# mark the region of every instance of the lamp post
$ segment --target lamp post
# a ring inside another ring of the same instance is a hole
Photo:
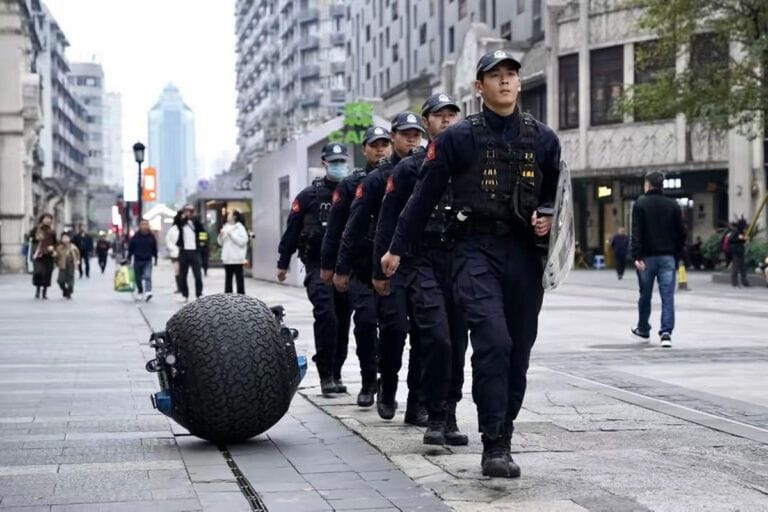
[[[133,146],[134,157],[138,165],[137,194],[138,210],[137,226],[139,225],[143,217],[142,204],[142,163],[144,159],[145,146],[140,142],[136,142]]]

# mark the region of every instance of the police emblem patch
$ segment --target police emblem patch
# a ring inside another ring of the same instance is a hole
[[[501,50],[497,50],[494,54],[494,58],[503,58],[507,57],[507,53],[505,51]]]
[[[337,189],[335,190],[334,191],[332,197],[332,204],[334,205],[338,204],[341,200],[341,195],[339,190]]]
[[[445,94],[441,94],[440,96],[439,94],[438,100],[441,102],[447,102],[451,101],[449,97]]]
[[[390,175],[387,180],[386,189],[386,193],[390,193],[394,191],[395,189],[394,180],[394,176]]]
[[[378,127],[374,129],[374,134],[378,135],[382,135],[384,132],[385,131],[381,128]]]
[[[416,123],[417,121],[416,115],[410,114],[407,117],[407,122],[412,123]]]
[[[340,154],[342,151],[341,147],[337,145],[334,145],[332,151],[336,154]]]
[[[294,200],[292,204],[291,211],[294,213],[299,213],[300,211],[300,204],[298,200]]]
[[[360,199],[364,197],[364,187],[362,183],[360,183],[356,189],[355,196],[355,198]]]
[[[428,161],[434,160],[436,156],[436,142],[432,141],[429,145],[427,150],[426,159]]]

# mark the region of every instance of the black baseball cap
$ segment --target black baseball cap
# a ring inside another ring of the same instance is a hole
[[[379,126],[373,126],[366,129],[363,140],[364,145],[370,144],[378,140],[384,140],[391,141],[390,135],[387,129]]]
[[[521,67],[520,62],[516,59],[512,53],[506,50],[498,50],[486,53],[479,61],[477,65],[477,73],[476,77],[479,81],[482,77],[483,73],[487,72],[502,62],[509,61],[518,71]]]
[[[460,111],[460,108],[455,100],[445,93],[438,93],[431,96],[425,101],[422,107],[422,116],[425,117],[429,114],[440,110],[447,107],[453,107],[456,111]]]
[[[321,158],[325,161],[329,162],[342,160],[345,161],[348,159],[348,151],[346,145],[341,143],[329,143],[324,146],[321,151]]]
[[[426,133],[419,119],[419,116],[413,112],[409,111],[405,111],[396,115],[391,124],[392,131],[402,131],[410,129],[417,129],[425,133]]]

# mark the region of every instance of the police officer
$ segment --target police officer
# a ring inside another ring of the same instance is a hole
[[[428,427],[424,435],[424,444],[467,445],[468,437],[459,431],[455,414],[456,404],[462,397],[465,353],[468,340],[466,323],[462,312],[455,306],[452,290],[451,261],[452,235],[450,231],[450,199],[445,197],[435,209],[419,242],[409,249],[407,256],[410,263],[399,266],[398,274],[405,274],[404,268],[410,270],[405,278],[408,296],[413,305],[414,319],[419,330],[420,350],[423,368],[420,399],[426,406],[429,416]],[[381,207],[374,245],[374,287],[382,294],[388,294],[389,284],[381,266],[381,258],[389,247],[400,214],[416,183],[426,153],[421,152],[412,158],[404,160],[394,170],[387,183],[386,193]],[[460,108],[454,99],[442,92],[429,97],[422,106],[422,121],[432,139],[459,121]]]
[[[382,127],[370,127],[365,132],[362,150],[367,162],[364,169],[357,169],[349,176],[341,181],[334,191],[328,223],[321,250],[321,279],[328,285],[332,285],[333,278],[341,236],[349,216],[349,210],[357,187],[364,177],[373,170],[380,160],[391,156],[391,141],[388,131]],[[349,296],[354,315],[354,333],[362,380],[362,386],[357,398],[357,404],[361,407],[369,407],[373,405],[377,388],[377,370],[376,355],[378,340],[376,307],[373,291],[361,279],[357,274],[353,274],[351,279],[347,281]]]
[[[337,292],[323,283],[320,278],[320,255],[322,239],[325,231],[333,195],[338,183],[349,174],[347,163],[348,153],[345,145],[336,143],[323,146],[321,153],[321,162],[326,171],[325,176],[314,179],[312,184],[301,191],[293,202],[287,222],[286,230],[281,239],[278,250],[280,256],[277,266],[277,278],[281,283],[285,280],[292,254],[298,249],[299,257],[305,266],[306,274],[304,285],[309,299],[313,306],[315,345],[316,355],[312,358],[316,363],[321,382],[321,390],[324,395],[347,392],[341,377],[341,369],[346,358],[350,323],[350,308],[347,294]]]
[[[426,412],[420,404],[418,393],[421,372],[418,350],[418,330],[410,326],[412,317],[404,285],[404,278],[397,277],[391,294],[377,298],[377,305],[380,333],[379,358],[380,385],[377,400],[377,412],[382,419],[393,419],[397,405],[395,397],[405,340],[410,331],[411,350],[409,359],[408,386],[409,390],[404,422],[425,427],[427,421]],[[390,160],[385,160],[358,185],[350,211],[350,216],[344,231],[338,257],[337,273],[340,280],[349,274],[353,260],[357,255],[364,254],[361,264],[371,275],[374,270],[372,244],[380,207],[385,191],[387,179],[395,167],[400,165],[413,149],[423,150],[420,145],[424,131],[416,114],[407,111],[399,114],[392,120],[392,134],[394,153]],[[361,251],[361,247],[366,247],[366,251]]]
[[[475,86],[484,103],[483,111],[447,129],[431,145],[418,183],[401,216],[389,251],[381,260],[387,274],[393,273],[406,249],[420,237],[433,209],[447,188],[451,194],[458,227],[453,266],[457,301],[465,312],[473,349],[473,397],[477,406],[479,427],[483,442],[482,473],[492,477],[518,477],[521,469],[512,459],[510,449],[513,424],[522,405],[531,349],[537,334],[538,316],[543,298],[541,257],[536,248],[537,237],[547,236],[551,227],[551,217],[542,216],[554,203],[559,175],[560,143],[553,131],[529,115],[520,113],[517,101],[521,86],[518,61],[508,52],[501,50],[484,55],[478,63]]]

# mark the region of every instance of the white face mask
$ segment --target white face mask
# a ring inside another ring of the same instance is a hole
[[[340,181],[349,175],[349,170],[348,166],[346,162],[327,162],[328,168],[328,177],[333,181]]]

